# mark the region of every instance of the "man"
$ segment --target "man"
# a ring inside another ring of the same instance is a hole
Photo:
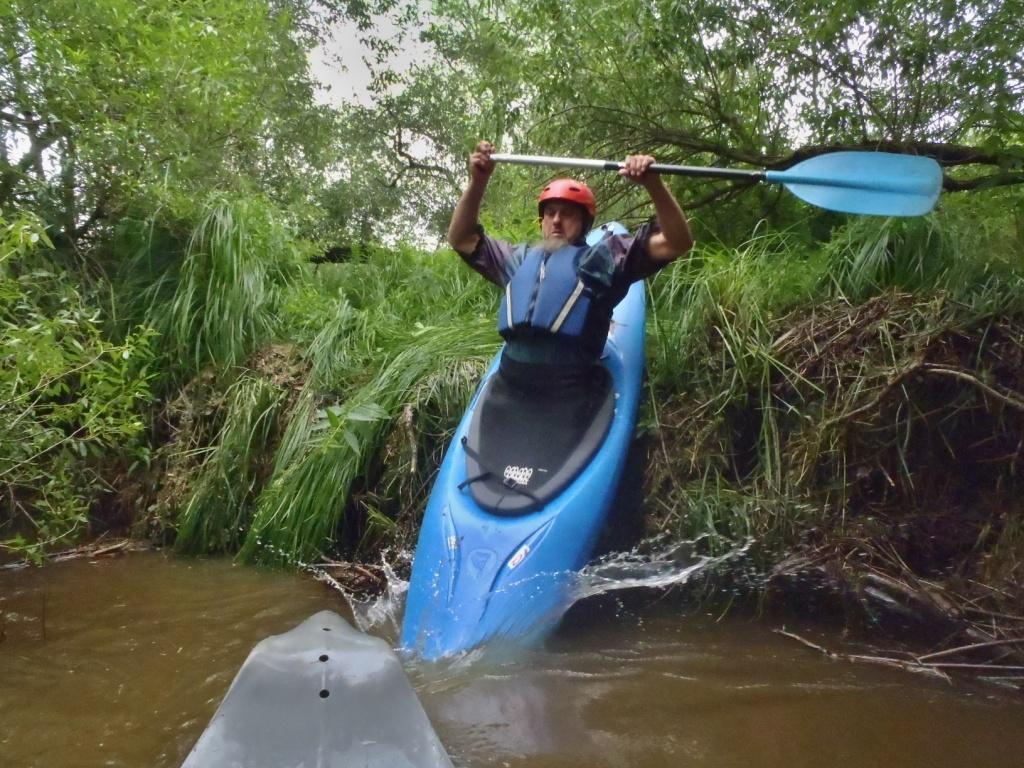
[[[506,290],[499,315],[499,331],[507,342],[501,365],[501,374],[528,389],[542,379],[548,392],[585,387],[594,379],[594,368],[602,352],[615,305],[625,296],[631,283],[654,274],[693,247],[691,235],[683,212],[659,176],[648,171],[655,158],[645,155],[628,156],[619,174],[646,188],[657,213],[657,223],[641,225],[634,236],[607,235],[597,246],[586,246],[585,237],[595,220],[596,206],[592,192],[583,183],[569,179],[556,180],[543,189],[538,202],[542,240],[539,244],[515,247],[486,235],[478,221],[481,203],[494,167],[491,143],[481,140],[469,158],[470,181],[456,207],[447,234],[448,243],[474,269]]]

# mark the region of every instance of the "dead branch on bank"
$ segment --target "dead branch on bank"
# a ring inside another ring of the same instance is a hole
[[[325,559],[313,565],[310,569],[316,579],[347,595],[358,596],[375,595],[381,592],[387,581],[382,568],[374,565]]]
[[[923,662],[932,660],[938,658],[982,649],[1024,644],[1024,638],[1005,638],[1007,639],[996,640],[977,643],[957,647],[935,652],[918,657],[918,660]]]
[[[1002,676],[988,679],[1011,680],[1024,679],[1024,665],[1016,664],[996,664],[984,662],[936,662],[931,660],[953,653],[998,645],[1024,643],[1024,638],[1018,638],[1011,641],[976,644],[908,659],[894,657],[895,651],[882,652],[888,655],[856,654],[832,651],[795,633],[788,631],[784,627],[772,630],[777,634],[787,637],[834,660],[855,663],[866,663],[893,667],[912,672],[930,674],[941,678],[951,683],[953,680],[946,670],[979,673],[996,671],[1018,673],[1023,676]]]
[[[69,549],[41,555],[41,559],[35,560],[26,558],[9,563],[0,565],[0,570],[17,570],[31,566],[46,563],[55,563],[86,558],[95,559],[119,556],[132,552],[148,551],[153,547],[146,541],[127,539],[109,540],[102,534],[92,542]]]
[[[795,633],[788,631],[783,627],[773,630],[773,632],[791,639],[834,660],[855,663],[863,663],[893,667],[913,672],[929,674],[943,679],[947,682],[952,682],[950,676],[941,670],[940,665],[920,663],[916,660],[909,660],[877,655],[843,653],[830,650],[807,639]]]

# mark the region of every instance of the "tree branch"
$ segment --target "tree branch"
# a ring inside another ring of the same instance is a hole
[[[867,151],[881,151],[905,154],[923,155],[934,159],[944,166],[951,166],[975,164],[990,165],[1001,165],[1009,158],[1017,159],[1016,155],[1009,152],[993,152],[966,145],[910,141],[901,142],[881,140],[872,142],[862,142],[846,144],[821,144],[804,146],[767,164],[770,168],[783,168],[809,158],[828,153],[842,150]]]
[[[8,122],[26,127],[30,127],[34,128],[43,125],[42,121],[28,117],[20,117],[13,113],[2,110],[0,110],[0,119],[4,120]]]
[[[426,171],[442,175],[450,182],[454,183],[454,179],[451,170],[442,166],[423,162],[415,157],[407,151],[405,142],[403,141],[401,128],[395,135],[393,144],[395,152],[406,161],[406,165],[403,171],[393,181],[391,186],[397,185],[398,181],[406,170],[411,170]]]
[[[88,234],[93,227],[100,221],[107,218],[108,215],[105,206],[101,200],[97,205],[84,222],[72,230],[70,234],[71,238],[76,241]]]
[[[60,139],[62,134],[53,124],[48,124],[45,130],[41,133],[31,135],[29,148],[16,165],[6,167],[0,175],[0,208],[5,206],[19,178],[25,176],[34,166],[38,175],[42,176],[41,162],[42,153]]]
[[[948,192],[963,191],[1024,184],[1024,172],[1008,172],[971,179],[956,179],[944,175],[943,189]]]
[[[710,204],[719,200],[733,198],[755,185],[756,182],[747,183],[743,182],[739,182],[731,185],[724,186],[694,200],[690,200],[686,201],[686,209],[688,210],[701,207]]]

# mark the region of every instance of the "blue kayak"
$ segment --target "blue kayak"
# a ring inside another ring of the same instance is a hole
[[[461,422],[446,453],[424,515],[411,574],[401,638],[402,648],[428,661],[459,653],[499,638],[528,643],[538,640],[553,628],[570,604],[575,575],[592,557],[600,533],[612,508],[635,428],[644,364],[645,293],[642,283],[635,283],[614,311],[612,324],[601,361],[606,377],[586,403],[567,409],[566,403],[517,393],[497,377],[498,357],[490,367]],[[593,244],[609,232],[626,233],[620,224],[610,224],[593,231],[587,240]]]

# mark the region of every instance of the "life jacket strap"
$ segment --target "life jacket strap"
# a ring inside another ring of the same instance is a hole
[[[577,280],[577,283],[573,291],[561,309],[550,329],[553,333],[557,333],[560,329],[574,306],[585,287],[581,280]]]

